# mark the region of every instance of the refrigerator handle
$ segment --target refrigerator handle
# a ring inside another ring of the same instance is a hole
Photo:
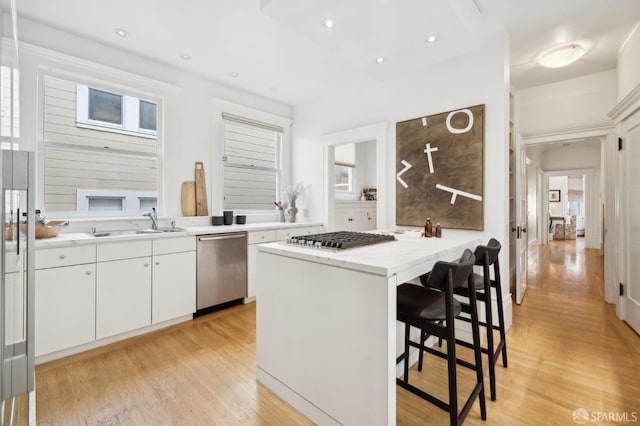
[[[17,208],[16,227],[16,232],[17,244],[16,253],[18,257],[20,254],[20,210],[21,209]]]

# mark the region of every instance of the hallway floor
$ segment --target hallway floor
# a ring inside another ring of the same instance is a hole
[[[255,381],[255,303],[231,308],[174,327],[37,367],[37,424],[92,424],[127,425],[150,424],[288,425],[309,424],[302,417]],[[514,305],[513,325],[507,336],[509,368],[503,369],[500,360],[497,370],[497,402],[487,399],[488,421],[481,422],[477,401],[464,424],[505,425],[571,425],[574,409],[583,408],[601,424],[614,424],[640,417],[640,337],[616,317],[614,307],[603,302],[603,259],[597,250],[585,250],[580,239],[576,241],[554,241],[548,246],[540,246],[531,258],[527,293],[523,305]],[[398,387],[398,425],[448,424],[448,414]],[[424,372],[410,371],[411,381],[445,398],[446,393],[446,367],[443,361],[427,355]],[[459,388],[470,389],[474,374],[467,370],[459,373]],[[488,396],[488,375],[485,364],[485,374]]]

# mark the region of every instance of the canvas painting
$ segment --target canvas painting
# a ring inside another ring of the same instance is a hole
[[[465,108],[396,123],[396,225],[423,226],[427,217],[434,223],[440,223],[443,228],[453,228],[475,230],[484,230],[484,104]]]

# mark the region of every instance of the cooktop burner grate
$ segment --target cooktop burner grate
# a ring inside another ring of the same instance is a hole
[[[359,247],[396,240],[394,236],[360,232],[346,231],[333,232],[310,235],[295,236],[288,239],[287,244],[318,248],[322,248],[340,250]]]

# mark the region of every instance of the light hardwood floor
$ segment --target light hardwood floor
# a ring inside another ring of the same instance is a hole
[[[37,367],[37,424],[67,425],[71,424],[138,425],[180,424],[191,425],[296,425],[309,424],[305,419],[255,381],[255,304],[231,308],[164,330]],[[497,402],[487,401],[488,419],[486,423],[480,420],[478,404],[471,410],[465,424],[512,425],[573,425],[572,412],[580,407],[592,412],[640,413],[640,337],[616,318],[614,308],[603,302],[603,262],[598,250],[584,250],[582,240],[577,242],[559,241],[538,249],[530,259],[529,287],[523,305],[514,307],[513,325],[508,334],[509,368],[497,367]],[[448,424],[448,414],[398,387],[398,425]],[[412,381],[446,399],[446,367],[443,361],[427,355],[424,372],[410,371]],[[464,390],[470,389],[474,377],[472,371],[460,371],[459,387]]]

